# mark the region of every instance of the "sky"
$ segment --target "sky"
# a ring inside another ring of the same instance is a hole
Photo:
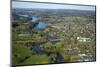
[[[76,5],[69,5],[65,4],[67,5],[61,4],[52,4],[48,3],[50,4],[46,3],[42,3],[28,2],[23,2],[13,1],[12,4],[12,8],[35,8],[48,9],[70,9],[83,10],[91,10],[95,11],[95,6],[90,6]]]

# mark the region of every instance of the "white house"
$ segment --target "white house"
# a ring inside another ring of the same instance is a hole
[[[91,38],[81,37],[77,37],[77,40],[80,42],[90,42],[91,40]]]

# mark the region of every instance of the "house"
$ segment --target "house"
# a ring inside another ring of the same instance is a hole
[[[90,42],[91,40],[91,38],[81,37],[77,37],[77,40],[80,42]]]
[[[58,37],[54,35],[50,35],[49,38],[49,39],[52,44],[56,44],[58,41],[59,43],[59,41]]]

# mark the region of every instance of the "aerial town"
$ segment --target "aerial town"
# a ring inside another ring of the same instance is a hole
[[[41,64],[48,64],[63,63],[82,62],[96,61],[96,42],[96,26],[95,28],[96,22],[95,11],[84,10],[60,9],[36,9],[17,8],[13,8],[12,11],[12,56],[13,62],[12,60],[13,65],[21,65],[34,64],[32,65]]]

